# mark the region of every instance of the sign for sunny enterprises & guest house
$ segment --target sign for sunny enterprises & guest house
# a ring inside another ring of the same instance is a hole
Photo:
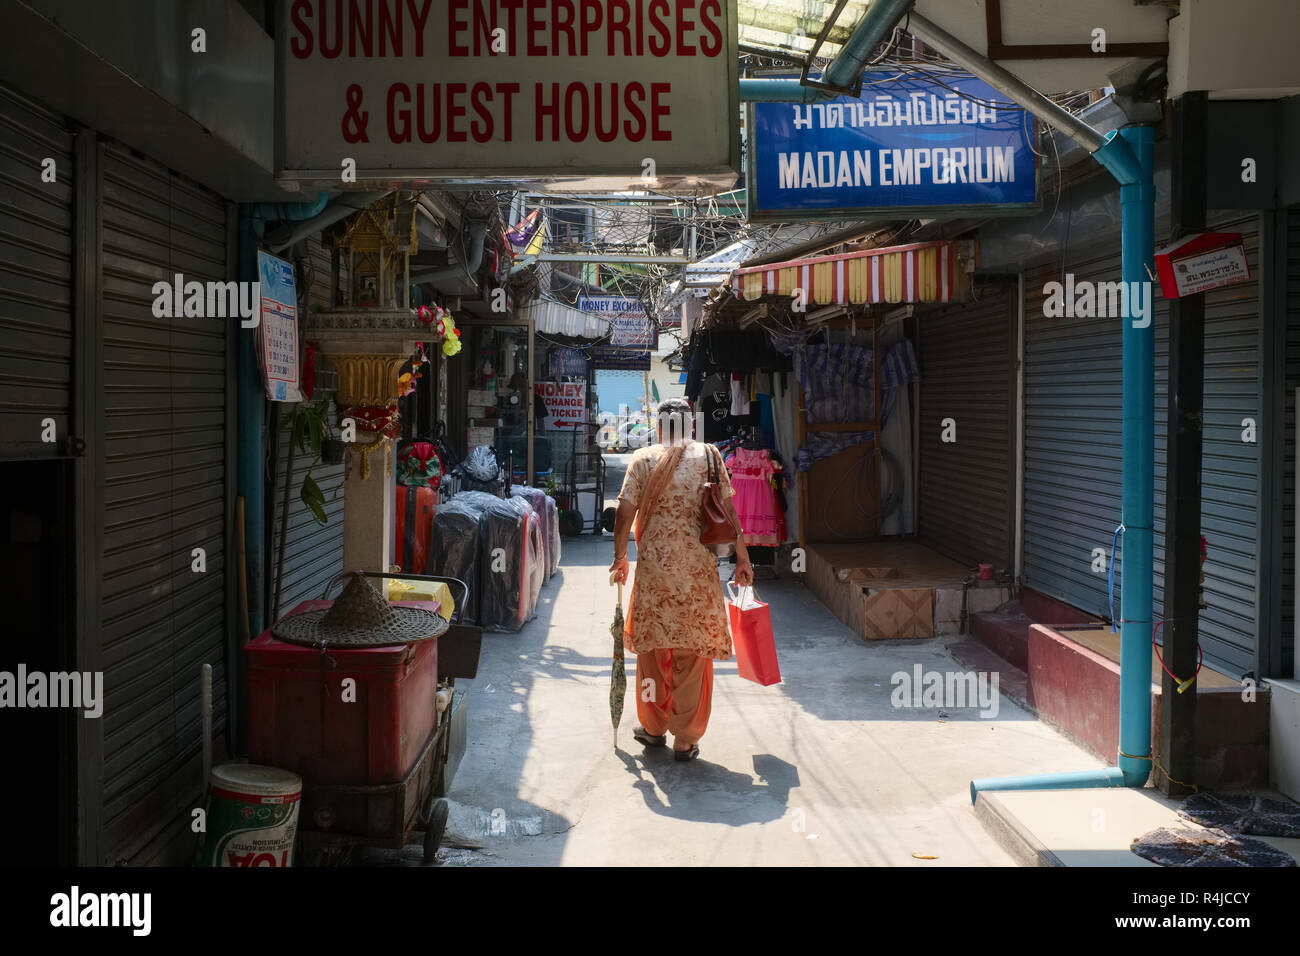
[[[691,180],[732,185],[740,167],[737,72],[736,0],[281,0],[277,47],[277,175],[305,182],[522,181],[562,181],[588,186]]]
[[[940,76],[906,77],[868,72],[859,97],[842,96],[811,104],[761,102],[750,105],[752,161],[747,164],[749,218],[770,221],[868,217],[874,215],[923,214],[936,218],[1021,212],[1038,207],[1035,119],[984,82],[967,74],[947,73]]]

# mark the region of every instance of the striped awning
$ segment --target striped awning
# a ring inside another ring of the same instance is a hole
[[[735,270],[732,275],[732,287],[738,298],[752,300],[768,295],[792,296],[796,289],[806,290],[806,302],[810,305],[938,302],[960,301],[967,287],[964,272],[959,271],[953,244],[948,241],[932,241],[789,261]]]

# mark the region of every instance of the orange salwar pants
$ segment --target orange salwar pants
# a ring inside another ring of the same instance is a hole
[[[697,743],[705,732],[710,715],[713,679],[713,660],[682,649],[661,649],[638,654],[636,666],[636,704],[639,721],[649,734],[660,736],[670,730],[674,736],[674,743],[688,747]]]

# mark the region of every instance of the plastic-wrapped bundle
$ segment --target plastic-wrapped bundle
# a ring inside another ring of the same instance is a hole
[[[549,579],[554,574],[560,559],[560,545],[561,537],[559,526],[558,509],[554,500],[542,490],[534,487],[516,484],[511,486],[511,496],[528,500],[540,521],[545,557],[545,577]]]
[[[530,601],[528,619],[535,617],[539,603],[541,590],[548,573],[544,541],[546,536],[542,525],[542,516],[535,512],[529,517],[528,528],[528,590]]]
[[[545,572],[545,556],[539,520],[526,500],[519,498],[495,499],[483,509],[480,521],[480,588],[481,594],[479,623],[486,629],[516,631],[535,615],[538,595]]]
[[[547,577],[552,576],[557,569],[561,556],[561,541],[562,537],[559,524],[559,512],[555,499],[548,495],[546,499],[546,518],[543,530],[544,541],[550,546],[546,548],[547,568]]]
[[[438,507],[434,515],[431,528],[427,573],[458,578],[467,584],[469,591],[463,614],[466,623],[478,623],[480,618],[482,549],[480,525],[484,505],[469,498],[471,493],[460,493]],[[497,500],[490,495],[482,494],[483,499]]]
[[[533,510],[540,515],[544,509],[545,492],[538,488],[526,485],[511,484],[510,496],[524,498],[532,506]]]
[[[500,473],[500,466],[492,447],[488,445],[480,445],[472,449],[465,460],[458,468],[462,477],[462,487],[469,491],[478,491],[499,494],[504,491],[504,483]]]

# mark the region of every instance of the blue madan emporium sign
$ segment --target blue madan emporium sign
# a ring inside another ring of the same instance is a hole
[[[1021,213],[1038,208],[1037,128],[1035,119],[985,83],[966,74],[878,79],[882,74],[868,72],[859,99],[843,96],[816,104],[752,103],[748,112],[749,146],[746,173],[749,218],[768,221],[848,218],[906,214],[936,217]]]

